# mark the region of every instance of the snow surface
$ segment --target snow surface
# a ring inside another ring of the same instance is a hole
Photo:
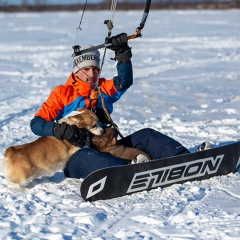
[[[240,140],[240,119],[239,115],[240,93],[240,10],[229,10],[227,11],[151,11],[143,33],[143,38],[130,41],[133,53],[134,84],[116,105],[113,117],[124,136],[144,127],[151,127],[178,140],[192,151],[202,142],[206,140],[212,142],[215,147],[228,144]],[[240,177],[239,173],[216,177],[209,180],[190,182],[174,185],[164,189],[160,188],[106,201],[84,202],[79,193],[81,180],[65,178],[62,171],[51,177],[37,180],[25,191],[15,192],[8,188],[0,166],[0,239],[62,239],[66,240],[83,239],[222,239],[240,239]],[[81,16],[80,12],[56,12],[52,13],[0,13],[0,26],[1,30],[0,43],[0,130],[1,142],[0,159],[3,159],[4,152],[7,147],[32,141],[37,138],[30,130],[29,123],[40,106],[47,98],[50,92],[57,84],[64,84],[72,69],[71,46],[75,44],[78,24]],[[102,21],[109,18],[109,11],[101,12],[85,12],[82,27],[77,43],[82,44],[102,44],[108,30]],[[124,32],[132,34],[142,18],[142,11],[116,12],[113,34]],[[103,77],[111,78],[116,74],[115,63],[110,58],[114,54],[108,50],[102,74]]]

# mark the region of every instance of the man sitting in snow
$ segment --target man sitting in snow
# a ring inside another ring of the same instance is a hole
[[[98,94],[98,99],[91,98],[91,94],[95,91],[97,81],[104,96],[105,104],[108,111],[111,114],[113,110],[113,103],[117,101],[133,83],[133,77],[131,60],[132,54],[128,44],[127,34],[123,33],[111,38],[109,42],[112,42],[111,50],[115,51],[115,55],[117,62],[117,69],[118,75],[109,80],[102,78],[98,80],[100,72],[100,54],[98,50],[95,50],[78,55],[75,50],[73,71],[69,77],[65,85],[57,86],[51,93],[49,97],[31,121],[31,129],[34,134],[41,136],[55,136],[60,139],[64,139],[80,147],[85,145],[87,135],[83,128],[79,130],[75,125],[65,125],[57,123],[57,121],[71,112],[81,108],[95,109],[101,123],[106,126],[109,122],[104,113],[100,96]],[[118,141],[125,146],[139,149],[146,152],[153,159],[159,159],[189,153],[187,149],[178,142],[173,139],[150,128],[145,128],[134,133]],[[82,148],[73,155],[68,162],[64,171],[65,177],[78,178],[84,178],[89,174],[99,169],[114,166],[127,164],[128,162],[122,159],[103,153],[98,152],[95,148]],[[80,47],[80,51],[92,47],[90,45]]]

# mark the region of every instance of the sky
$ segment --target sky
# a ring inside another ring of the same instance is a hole
[[[84,4],[85,2],[85,0],[43,0],[39,2],[42,2],[40,3],[47,4],[77,4],[81,3]],[[1,0],[0,3],[1,4],[3,4],[7,3],[9,5],[13,4],[14,5],[21,5],[23,2],[23,0]],[[88,0],[88,3],[94,3],[92,4],[102,2],[102,0]],[[28,4],[35,4],[36,1],[34,0],[27,0]]]
[[[132,61],[134,72],[134,83],[131,87],[115,105],[112,116],[124,137],[147,126],[178,140],[192,152],[204,141],[209,141],[217,148],[240,140],[240,119],[239,114],[240,90],[240,30],[240,10],[217,11],[207,10],[173,11],[151,11],[148,18],[141,38],[129,41],[133,54]],[[11,188],[5,180],[0,163],[0,224],[1,240],[18,239],[49,239],[64,240],[87,239],[103,240],[108,239],[192,239],[218,239],[228,240],[239,239],[240,231],[240,177],[239,172],[206,180],[173,185],[163,189],[159,188],[113,199],[89,203],[83,200],[79,190],[83,179],[67,179],[61,171],[50,177],[46,177],[33,181],[28,188],[18,191]],[[53,88],[57,85],[65,83],[72,70],[72,45],[92,44],[98,45],[103,43],[107,33],[106,27],[103,23],[110,15],[109,11],[86,11],[80,31],[77,35],[78,24],[81,16],[81,12],[7,13],[0,13],[0,28],[1,32],[0,51],[0,162],[4,158],[5,148],[34,141],[37,137],[30,130],[29,123]],[[115,16],[113,35],[124,32],[129,35],[133,34],[142,17],[142,11],[118,11]],[[116,75],[116,63],[110,59],[114,54],[108,50],[103,68],[102,76],[109,79]]]
[[[37,2],[39,2],[42,4],[50,4],[54,5],[63,4],[80,4],[78,3],[84,4],[85,2],[85,0],[41,0]],[[6,5],[4,4],[12,5],[21,5],[23,2],[23,0],[0,0],[0,5]],[[88,0],[87,2],[90,4],[101,3],[99,2],[104,2],[104,0]],[[36,2],[36,0],[27,0],[28,4],[35,4]],[[165,0],[152,0],[152,2],[163,2],[167,0]],[[144,0],[132,0],[132,2],[144,2]],[[187,2],[190,1],[196,1],[194,0],[186,0]],[[221,0],[213,0],[216,1],[223,1]],[[184,0],[178,0],[179,2]],[[119,1],[117,2],[121,2],[123,1]]]

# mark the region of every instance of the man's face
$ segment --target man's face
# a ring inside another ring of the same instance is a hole
[[[94,84],[97,82],[99,75],[100,70],[97,67],[93,66],[89,66],[85,67],[79,70],[75,75],[81,80],[87,83]]]

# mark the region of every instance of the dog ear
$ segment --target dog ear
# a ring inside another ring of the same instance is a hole
[[[87,110],[84,108],[78,108],[77,111],[81,112],[82,111]]]
[[[116,140],[115,136],[112,135],[112,139],[110,139],[106,145],[108,146],[106,147],[111,147],[117,144],[117,138]]]
[[[78,114],[74,116],[69,116],[68,118],[69,120],[77,125],[81,124],[83,121],[82,115],[80,114]]]

